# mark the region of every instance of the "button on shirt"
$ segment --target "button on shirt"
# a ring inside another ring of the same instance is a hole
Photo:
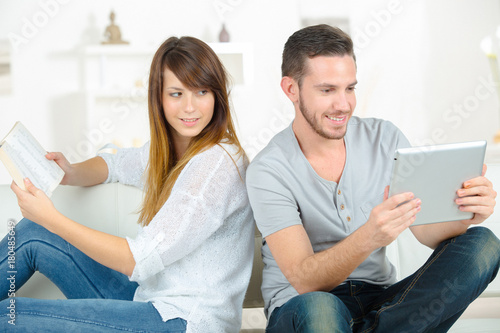
[[[390,122],[377,119],[363,119],[353,116],[349,122],[345,138],[346,152],[346,162],[339,183],[325,180],[318,175],[304,156],[296,139],[291,125],[274,137],[268,145],[253,160],[247,172],[247,189],[257,225],[264,238],[273,233],[293,225],[303,225],[309,237],[315,253],[328,249],[347,237],[367,221],[373,207],[383,202],[384,187],[389,186],[395,148],[410,146],[409,142],[399,130]],[[266,314],[269,316],[274,308],[279,307],[298,294],[279,269],[265,241],[262,250],[265,265],[262,286],[263,296],[266,303]],[[396,282],[396,271],[385,256],[385,247],[375,251],[349,276],[347,280],[358,280],[381,285],[388,285]]]

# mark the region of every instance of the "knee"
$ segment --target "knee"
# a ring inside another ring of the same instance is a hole
[[[23,218],[20,222],[16,224],[15,229],[16,239],[16,243],[21,243],[25,241],[36,240],[45,240],[54,235],[49,231],[43,227],[32,221],[25,218]]]
[[[15,227],[16,231],[22,232],[24,233],[28,233],[32,230],[35,230],[42,227],[30,220],[25,218],[22,219],[22,220],[17,223]]]
[[[347,326],[348,328],[350,326],[351,318],[349,311],[342,301],[332,294],[325,292],[312,292],[306,294],[300,295],[298,301],[295,313],[295,320],[298,326],[306,326],[310,328],[315,327],[314,332],[324,332],[320,327],[331,328],[335,327],[339,328]]]
[[[500,241],[490,229],[483,227],[474,227],[469,229],[465,235],[470,239],[471,246],[467,249],[469,254],[473,260],[472,261],[480,271],[484,272],[493,270],[495,275],[499,268],[500,260]]]
[[[500,241],[493,232],[489,229],[485,227],[477,226],[479,227],[473,227],[468,229],[465,235],[469,238],[471,243],[476,247],[477,247],[479,252],[488,251],[492,255],[497,258],[500,256]]]

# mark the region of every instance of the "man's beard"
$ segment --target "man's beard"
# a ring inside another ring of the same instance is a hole
[[[346,133],[346,129],[341,133],[330,133],[323,130],[317,120],[315,119],[314,114],[312,114],[302,102],[302,96],[299,96],[299,108],[303,116],[307,122],[310,126],[317,134],[326,139],[335,140],[339,140],[343,138]]]

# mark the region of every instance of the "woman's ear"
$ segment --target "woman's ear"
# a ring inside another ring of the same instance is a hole
[[[282,77],[281,84],[280,84],[283,91],[286,95],[292,102],[292,103],[296,103],[299,99],[299,88],[297,82],[292,78],[287,76],[283,76],[285,77]]]

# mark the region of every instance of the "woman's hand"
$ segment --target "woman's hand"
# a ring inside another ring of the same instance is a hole
[[[44,155],[47,159],[55,161],[63,170],[66,173],[61,182],[62,185],[83,186],[90,186],[103,183],[108,178],[108,167],[104,159],[98,156],[79,163],[71,164],[62,153],[56,152],[51,152]]]
[[[73,182],[74,169],[72,165],[61,152],[50,152],[45,155],[45,156],[48,160],[52,160],[56,162],[59,166],[65,172],[65,176],[63,178],[61,182],[62,185],[73,185],[74,181]]]
[[[18,199],[18,204],[24,217],[47,228],[50,221],[53,221],[55,216],[59,214],[52,202],[43,191],[35,187],[28,178],[24,178],[24,182],[26,190],[22,190],[15,182],[12,182],[11,187]]]

